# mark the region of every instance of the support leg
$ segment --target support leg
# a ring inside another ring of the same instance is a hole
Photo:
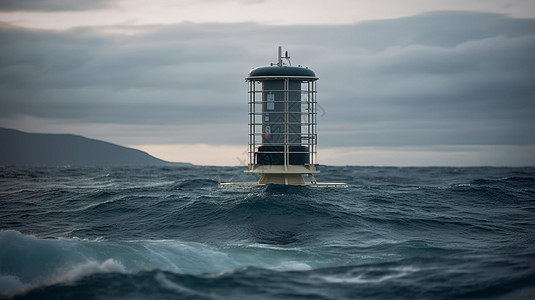
[[[308,176],[312,184],[317,184],[317,182],[313,174],[309,173]]]

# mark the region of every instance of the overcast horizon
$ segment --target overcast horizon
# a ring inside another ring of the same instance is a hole
[[[282,1],[154,1],[162,7],[133,0],[115,1],[0,1],[0,126],[29,132],[77,134],[139,149],[164,160],[207,165],[245,165],[247,141],[247,86],[244,79],[249,69],[275,62],[279,44],[291,54],[291,64],[309,66],[319,78],[318,163],[330,165],[422,166],[535,166],[535,5],[527,1],[450,1],[428,3],[414,0],[398,6],[396,1],[333,1],[330,7],[322,6],[323,1],[312,1],[309,7],[290,0],[281,14],[268,13]],[[383,13],[377,3],[388,7]]]

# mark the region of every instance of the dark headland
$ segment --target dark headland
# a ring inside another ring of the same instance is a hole
[[[182,164],[168,162],[154,157],[142,151],[117,145],[111,143],[70,134],[52,134],[28,133],[12,129],[0,128],[0,165],[54,165],[58,166],[62,165],[83,166],[126,166],[159,165],[169,165]]]

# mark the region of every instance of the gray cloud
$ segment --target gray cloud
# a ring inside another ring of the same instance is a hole
[[[78,0],[74,1],[54,0],[0,0],[0,11],[76,11],[98,9],[109,7],[112,2],[116,0]]]
[[[326,113],[319,119],[320,143],[325,146],[484,145],[535,144],[535,83],[535,20],[508,18],[502,15],[449,12],[427,14],[401,19],[367,22],[344,26],[263,26],[256,24],[190,24],[128,28],[139,32],[132,35],[110,34],[104,32],[123,28],[83,28],[61,32],[28,30],[6,26],[0,29],[0,61],[0,118],[7,119],[22,115],[73,122],[189,127],[193,130],[179,133],[170,141],[168,136],[161,138],[167,142],[206,143],[207,128],[225,128],[226,139],[214,137],[211,142],[246,141],[242,128],[246,128],[246,86],[244,79],[249,69],[275,60],[276,46],[282,43],[292,56],[292,63],[309,65],[320,78],[318,85],[320,105]],[[193,129],[202,127],[204,131],[196,133]],[[158,138],[151,135],[150,140],[157,143]]]

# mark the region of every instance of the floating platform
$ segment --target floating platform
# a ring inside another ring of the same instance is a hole
[[[219,183],[218,187],[221,188],[249,188],[269,185],[267,184],[261,184],[257,182],[237,182],[235,183]],[[346,188],[349,186],[345,183],[304,183],[306,184],[292,185],[284,185],[287,186],[303,186],[314,187],[323,188],[327,187],[336,188]]]

